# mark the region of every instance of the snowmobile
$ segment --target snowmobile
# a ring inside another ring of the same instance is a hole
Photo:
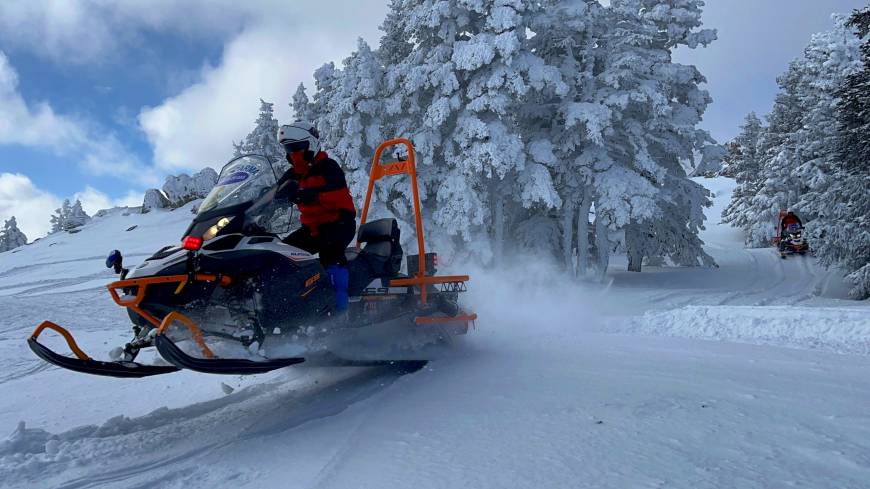
[[[809,246],[804,237],[804,229],[802,225],[798,224],[789,224],[783,229],[782,221],[787,212],[781,210],[777,227],[777,235],[772,239],[776,245],[781,258],[786,259],[787,255],[792,255],[796,254],[805,255],[809,250]]]
[[[413,145],[408,139],[394,139],[380,144],[375,153],[355,246],[347,249],[351,301],[346,313],[336,314],[335,294],[329,277],[315,255],[283,243],[271,225],[287,215],[292,188],[277,188],[279,173],[275,163],[266,156],[251,154],[233,159],[224,166],[215,187],[202,202],[179,245],[163,247],[132,270],[124,269],[122,253],[113,250],[105,264],[122,277],[106,287],[115,303],[126,308],[133,325],[133,340],[116,350],[114,361],[94,360],[81,350],[69,330],[47,320],[38,326],[27,341],[33,352],[45,361],[73,371],[104,376],[136,378],[169,373],[184,369],[206,373],[240,375],[262,373],[304,362],[332,366],[371,366],[421,361],[417,347],[422,344],[449,344],[453,337],[467,333],[477,316],[459,308],[458,294],[467,290],[468,276],[436,276],[437,253],[426,253]],[[406,256],[408,275],[400,272],[404,254],[400,241],[400,231],[395,219],[381,219],[367,222],[375,183],[384,176],[409,175],[415,215],[417,254]],[[48,328],[63,336],[74,356],[60,355],[40,342],[38,337]],[[153,364],[135,362],[141,350],[155,348],[164,361]],[[382,164],[381,157],[386,149],[405,146],[404,158]]]

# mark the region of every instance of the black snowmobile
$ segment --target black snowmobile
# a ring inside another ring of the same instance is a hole
[[[107,286],[114,302],[126,308],[133,323],[134,338],[115,354],[116,361],[97,361],[84,354],[68,331],[49,320],[39,325],[28,340],[30,348],[43,360],[73,371],[116,377],[145,377],[185,369],[218,374],[257,374],[303,362],[341,366],[368,366],[421,361],[421,346],[448,344],[453,336],[465,334],[477,316],[463,312],[458,305],[458,294],[466,289],[467,276],[436,276],[437,254],[425,252],[413,146],[407,139],[387,140],[376,150],[356,247],[348,249],[351,304],[346,314],[335,314],[335,295],[328,276],[316,256],[282,242],[275,230],[275,223],[287,223],[289,201],[280,197],[293,193],[293,188],[276,188],[279,173],[268,157],[257,155],[240,156],[225,165],[214,188],[204,200],[179,245],[164,247],[132,270],[125,270],[120,252],[111,253],[107,262],[122,278]],[[418,254],[406,257],[409,276],[399,272],[404,258],[398,225],[394,218],[366,222],[375,181],[387,175],[409,174],[415,209]],[[62,334],[75,357],[62,356],[37,341],[46,328]],[[406,145],[407,160],[381,164],[380,159],[386,147]],[[135,362],[141,350],[154,346],[165,361],[162,365]]]

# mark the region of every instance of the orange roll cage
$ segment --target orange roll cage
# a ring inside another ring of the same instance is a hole
[[[415,220],[418,254],[419,254],[418,269],[411,278],[390,280],[390,285],[401,286],[418,286],[420,290],[420,300],[423,305],[427,304],[427,285],[462,282],[469,281],[468,275],[450,276],[426,276],[425,259],[425,243],[421,208],[417,177],[415,152],[412,142],[405,138],[396,138],[381,143],[376,150],[374,155],[366,197],[360,221],[360,226],[366,223],[370,207],[375,183],[383,177],[388,176],[405,174],[410,177]],[[381,156],[386,149],[395,146],[403,146],[407,148],[408,156],[407,160],[381,164]],[[409,270],[407,274],[411,275],[413,271]],[[361,244],[357,242],[357,248]]]

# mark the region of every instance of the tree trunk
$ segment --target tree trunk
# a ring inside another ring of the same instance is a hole
[[[601,210],[597,208],[596,212],[595,229],[595,241],[597,250],[596,269],[597,279],[602,282],[605,278],[609,264],[610,242],[608,234],[609,232],[606,222],[606,218]]]
[[[633,221],[625,228],[625,239],[628,262],[628,272],[641,272],[642,268],[643,254],[643,243],[640,230],[637,224]]]
[[[573,251],[573,224],[575,208],[574,202],[570,200],[565,200],[562,209],[563,217],[562,225],[563,237],[563,253],[564,265],[569,272],[573,275],[575,274]]]
[[[504,200],[502,196],[497,193],[493,200],[494,200],[493,209],[493,245],[494,263],[497,267],[503,264],[504,250]]]
[[[577,217],[577,248],[578,252],[577,267],[577,275],[582,278],[586,277],[588,273],[589,263],[589,214],[592,203],[592,199],[589,191],[587,188],[580,205],[579,214]]]

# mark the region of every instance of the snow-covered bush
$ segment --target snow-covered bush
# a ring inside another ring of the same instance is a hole
[[[60,208],[56,209],[50,220],[51,225],[50,232],[54,233],[62,231],[70,231],[82,226],[88,222],[91,218],[87,215],[83,209],[80,201],[76,200],[74,204],[70,203],[69,199],[65,199]]]
[[[18,229],[16,219],[14,216],[5,221],[3,229],[0,232],[0,252],[10,251],[11,250],[27,244],[28,240],[24,233]]]

